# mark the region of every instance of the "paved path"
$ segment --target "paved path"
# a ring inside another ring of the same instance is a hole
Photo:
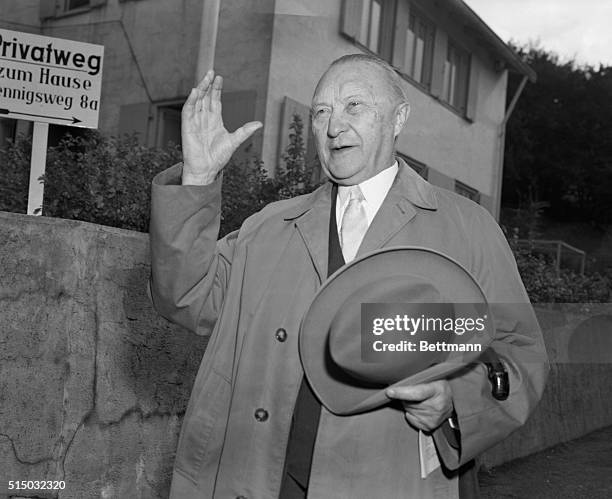
[[[612,499],[612,425],[577,439],[515,461],[479,473],[482,499]]]

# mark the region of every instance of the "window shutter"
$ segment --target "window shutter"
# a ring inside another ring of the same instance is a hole
[[[469,73],[467,97],[467,101],[465,114],[468,119],[474,121],[476,117],[479,81],[480,67],[477,60],[472,55],[469,59]]]
[[[364,0],[343,0],[340,31],[351,39],[364,43],[367,41],[360,39],[361,29],[361,22],[363,14],[363,8]]]
[[[148,142],[149,128],[149,122],[152,117],[149,102],[144,103],[130,104],[121,106],[120,110],[118,131],[120,135],[136,133],[138,134],[138,143],[145,146]]]
[[[381,58],[391,63],[392,63],[393,47],[393,27],[395,22],[397,9],[397,0],[388,0],[383,3],[381,23],[380,26],[380,42],[378,51]]]
[[[441,30],[437,28],[434,41],[433,56],[432,72],[430,92],[434,97],[439,98],[442,96],[444,84],[445,70],[445,66],[447,57],[448,41],[446,34]]]
[[[400,69],[404,73],[408,73],[411,68],[404,67],[406,46],[406,40],[409,23],[409,17],[410,13],[409,8],[409,3],[401,0],[397,5],[397,12],[396,19],[394,43],[392,61],[393,66]]]
[[[40,0],[40,19],[43,20],[52,17],[56,16],[56,0]]]

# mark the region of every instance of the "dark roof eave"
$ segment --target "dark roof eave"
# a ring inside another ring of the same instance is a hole
[[[535,82],[537,78],[536,72],[517,55],[515,51],[496,34],[467,4],[462,0],[446,0],[457,8],[459,13],[467,24],[467,28],[491,47],[504,61],[510,69],[527,77],[531,82]]]

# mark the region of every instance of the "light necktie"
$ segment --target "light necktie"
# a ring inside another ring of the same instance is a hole
[[[365,210],[364,203],[365,199],[361,190],[357,184],[349,188],[349,199],[342,218],[340,232],[340,241],[345,262],[347,263],[353,260],[364,236],[368,228],[368,222]]]

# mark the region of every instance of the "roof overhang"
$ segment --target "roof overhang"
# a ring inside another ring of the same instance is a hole
[[[534,70],[520,58],[516,52],[493,31],[463,0],[443,0],[453,11],[456,16],[456,20],[464,25],[465,31],[470,35],[475,38],[478,43],[487,48],[511,71],[524,75],[532,82],[536,81],[537,76]]]

